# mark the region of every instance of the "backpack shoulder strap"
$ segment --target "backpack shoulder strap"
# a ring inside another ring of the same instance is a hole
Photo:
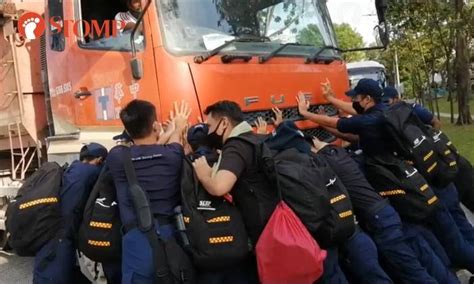
[[[160,241],[156,232],[155,233],[153,218],[148,198],[144,190],[139,185],[132,159],[131,151],[130,147],[124,146],[124,158],[123,162],[130,192],[137,216],[138,227],[146,236],[152,249],[153,261],[157,276],[161,277],[170,273],[170,269],[168,263],[164,246]]]
[[[103,179],[107,178],[107,177],[110,173],[107,166],[105,165],[102,169],[96,182],[90,193],[86,203],[84,207],[83,218],[83,220],[87,220],[87,218],[86,214],[88,210],[86,209],[92,207],[100,193],[101,188],[100,184],[101,186]]]

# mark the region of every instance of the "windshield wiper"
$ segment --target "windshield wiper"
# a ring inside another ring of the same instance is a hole
[[[202,63],[206,61],[212,57],[216,55],[222,50],[228,46],[236,42],[264,42],[269,41],[271,40],[267,37],[253,36],[240,36],[228,41],[221,45],[211,50],[205,54],[203,55],[198,55],[194,57],[194,62],[198,64]]]
[[[321,53],[322,53],[326,50],[330,49],[331,50],[335,50],[341,52],[343,52],[343,50],[337,47],[333,46],[323,46],[317,51],[313,54],[307,57],[305,61],[306,65],[307,64],[314,62],[318,59],[327,60],[332,62],[332,61],[336,60],[340,60],[342,59],[338,56],[324,57],[320,57]]]
[[[280,46],[269,53],[269,54],[262,56],[259,57],[259,63],[264,63],[272,58],[285,48],[289,46],[312,46],[310,45],[303,44],[297,43],[287,43],[280,45]]]

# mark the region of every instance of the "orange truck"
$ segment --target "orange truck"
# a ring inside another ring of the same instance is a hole
[[[156,105],[160,119],[165,121],[174,101],[188,101],[193,111],[192,117],[195,122],[209,104],[225,99],[237,101],[244,111],[246,120],[252,122],[260,116],[270,122],[273,105],[282,109],[285,118],[294,120],[306,133],[327,141],[335,140],[331,134],[299,116],[295,96],[302,91],[311,102],[311,111],[323,109],[330,115],[337,115],[337,110],[326,102],[321,93],[320,83],[329,78],[336,94],[342,94],[350,88],[346,66],[341,57],[325,0],[143,0],[138,22],[134,29],[120,32],[121,22],[114,21],[116,13],[127,11],[126,1],[113,0],[0,0],[0,161],[0,179],[1,196],[11,196],[21,180],[44,159],[65,162],[75,158],[82,143],[94,141],[113,147],[112,137],[123,130],[118,116],[121,109],[130,101],[137,98],[150,101]],[[383,24],[387,0],[375,0],[378,19]]]

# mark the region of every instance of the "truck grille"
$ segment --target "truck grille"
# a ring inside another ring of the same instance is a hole
[[[311,137],[315,136],[316,137],[320,140],[325,142],[330,143],[336,140],[336,137],[330,133],[325,130],[321,128],[313,128],[311,129],[306,129],[302,130],[306,137]]]
[[[273,117],[274,119],[274,115],[271,109],[270,110],[254,111],[244,112],[244,119],[248,122],[252,124],[258,117],[262,117],[266,122],[271,123]],[[303,117],[299,115],[297,106],[292,108],[282,108],[281,110],[283,113],[283,119],[288,120],[296,121],[303,120]],[[310,112],[317,113],[320,108],[324,109],[327,115],[332,116],[337,115],[337,109],[332,105],[328,104],[320,105],[311,105],[309,109]]]

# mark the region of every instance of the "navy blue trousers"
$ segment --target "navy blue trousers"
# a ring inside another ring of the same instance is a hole
[[[474,245],[474,228],[468,220],[465,214],[460,205],[459,196],[458,192],[456,188],[452,182],[448,187],[442,189],[434,187],[432,187],[435,192],[441,203],[445,205],[455,222],[464,238],[469,244]]]
[[[392,206],[387,205],[377,210],[372,214],[364,218],[365,225],[377,246],[387,270],[391,272],[397,283],[438,283],[427,271],[421,264],[413,250],[406,242],[405,236],[403,232],[402,224],[399,216]]]
[[[68,239],[63,239],[61,240],[51,240],[39,250],[35,257],[33,277],[33,283],[38,284],[65,284],[72,283],[76,261],[75,248],[73,242]]]
[[[351,238],[348,239],[344,244],[341,249],[345,266],[344,267],[350,277],[351,282],[355,283],[366,284],[378,283],[379,284],[387,283],[388,284],[393,283],[389,276],[388,276],[379,263],[377,247],[371,238],[366,233],[359,229],[358,229]]]
[[[451,261],[454,267],[470,270],[469,271],[474,274],[474,248],[463,236],[460,230],[452,216],[443,204],[440,208],[435,211],[432,217],[430,217],[428,221],[433,232],[443,246]]]
[[[458,284],[459,281],[454,273],[449,270],[450,263],[447,255],[443,248],[431,231],[419,225],[404,223],[404,233],[407,238],[407,242],[417,256],[418,259],[432,277],[436,279],[440,283]]]
[[[137,228],[134,228],[127,232],[122,238],[122,284],[138,284],[136,283],[144,284],[152,284],[155,282],[156,268],[153,264],[152,249],[146,236],[146,235]],[[175,227],[171,225],[159,226],[161,227],[156,226],[156,230],[158,230],[162,237],[166,239],[174,237],[175,231]]]

